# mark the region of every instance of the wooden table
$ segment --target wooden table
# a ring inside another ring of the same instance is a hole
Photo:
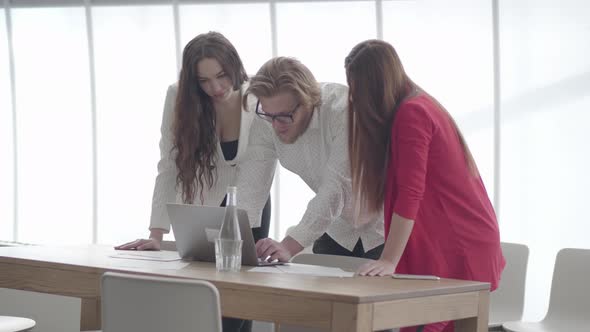
[[[212,263],[193,262],[182,267],[181,262],[163,264],[159,262],[117,259],[108,256],[115,253],[111,247],[97,246],[66,248],[38,246],[0,247],[0,287],[77,297],[82,299],[81,330],[100,329],[100,279],[103,272],[114,271],[212,281],[219,291],[223,316],[323,328],[332,331],[370,331],[456,319],[456,331],[483,332],[488,330],[489,283],[445,279],[438,281],[410,280],[396,280],[389,277],[358,277],[348,278],[318,277],[301,275],[245,272],[250,267],[243,267],[241,273],[218,273]],[[182,268],[177,269],[173,264],[178,264]]]

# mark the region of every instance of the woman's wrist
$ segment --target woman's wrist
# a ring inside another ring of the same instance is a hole
[[[399,260],[400,259],[396,259],[396,258],[386,254],[385,251],[384,251],[380,257],[379,259],[386,262],[396,265]]]

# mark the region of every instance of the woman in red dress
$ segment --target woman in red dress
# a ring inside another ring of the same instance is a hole
[[[492,290],[496,289],[505,263],[501,250],[499,232],[496,216],[470,151],[455,122],[443,106],[409,79],[394,48],[388,43],[378,40],[368,40],[355,46],[345,60],[346,73],[349,86],[349,147],[353,190],[358,214],[384,211],[386,243],[380,259],[360,267],[359,274],[370,276],[389,275],[393,273],[437,275],[441,277],[489,282]],[[442,322],[424,326],[423,331],[454,331],[452,323]],[[401,331],[414,331],[415,328],[406,328]]]

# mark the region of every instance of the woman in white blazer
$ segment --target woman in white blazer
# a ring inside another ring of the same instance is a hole
[[[159,250],[164,234],[170,231],[170,221],[166,211],[166,203],[171,202],[215,206],[224,206],[226,190],[229,185],[235,185],[237,166],[248,145],[248,135],[254,115],[254,111],[249,111],[242,106],[242,94],[247,87],[248,78],[238,53],[230,42],[218,32],[210,32],[197,36],[186,45],[183,52],[182,67],[178,83],[170,86],[167,93],[161,129],[160,151],[161,157],[159,163],[153,198],[149,238],[136,240],[117,247],[115,249]],[[261,226],[252,229],[255,240],[268,237],[270,214],[270,198],[264,209]],[[249,331],[251,323],[241,320],[223,319],[224,331]],[[253,109],[256,105],[246,105]]]

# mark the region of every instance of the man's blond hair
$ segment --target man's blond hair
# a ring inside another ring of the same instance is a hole
[[[245,92],[243,98],[244,109],[247,109],[247,101],[248,95],[252,94],[258,98],[263,97],[271,97],[283,92],[288,92],[293,93],[298,100],[303,106],[313,108],[318,107],[321,103],[321,93],[319,85],[315,78],[309,69],[299,61],[294,58],[288,57],[276,57],[267,61],[259,70],[255,76],[251,78],[249,86]]]

